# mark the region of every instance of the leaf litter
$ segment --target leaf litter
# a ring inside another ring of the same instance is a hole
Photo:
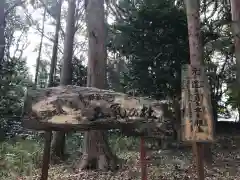
[[[192,151],[191,148],[180,148],[182,149],[159,150],[148,150],[147,155],[147,179],[152,180],[193,180],[197,179],[197,175],[192,155]],[[64,163],[56,165],[51,165],[49,172],[49,179],[52,180],[119,180],[141,180],[140,156],[139,152],[130,151],[118,154],[119,158],[122,159],[120,168],[116,172],[84,171],[79,171],[75,168],[74,168],[79,161],[76,157],[70,158]],[[205,165],[205,180],[240,180],[240,156],[239,152],[240,146],[240,137],[227,137],[219,137],[212,147],[213,157],[213,163],[210,165]],[[22,177],[18,180],[38,180],[41,169],[37,169],[31,177]]]

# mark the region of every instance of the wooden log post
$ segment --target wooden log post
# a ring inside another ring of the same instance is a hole
[[[193,144],[193,153],[195,156],[196,163],[196,167],[198,178],[198,180],[204,180],[204,163],[203,158],[204,160],[203,151],[203,143],[195,142]]]
[[[200,66],[187,65],[183,70],[182,75],[183,80],[182,91],[182,124],[183,126],[182,131],[182,135],[183,141],[188,141],[193,143],[193,157],[195,157],[196,167],[197,172],[199,180],[204,180],[204,166],[203,162],[204,158],[204,146],[206,143],[210,143],[214,141],[214,137],[213,118],[211,105],[210,98],[210,87],[208,86],[206,74],[205,76],[204,72],[204,68]]]
[[[184,99],[187,105],[186,104],[185,110],[191,111],[191,114],[195,113],[193,116],[189,114],[184,120],[185,128],[185,135],[190,136],[186,139],[193,141],[193,151],[196,159],[198,175],[199,180],[204,180],[204,165],[202,160],[203,158],[202,153],[203,155],[203,142],[211,141],[213,139],[209,139],[209,137],[212,138],[212,131],[210,132],[208,131],[212,129],[212,117],[208,116],[207,119],[205,116],[210,114],[209,108],[203,106],[209,106],[209,97],[206,93],[206,88],[192,87],[192,82],[199,82],[201,78],[193,78],[194,80],[188,85],[190,90],[186,92],[185,96],[191,96],[198,97],[197,99],[192,99],[188,98],[188,100]],[[200,19],[200,15],[199,11],[200,7],[200,0],[185,0],[186,9],[187,13],[188,29],[189,38],[190,60],[191,65],[199,68],[203,65],[203,46],[201,40]],[[200,91],[203,98],[199,98],[199,94],[199,90]],[[193,77],[193,74],[188,75],[188,79]],[[188,72],[192,74],[192,72],[189,67]],[[208,154],[211,153],[210,148],[208,147],[209,151]],[[206,100],[205,103],[202,101]],[[191,110],[195,110],[194,112]]]
[[[146,151],[144,137],[141,137],[140,144],[140,155],[141,171],[141,180],[147,180],[147,170],[146,155]]]
[[[43,157],[42,172],[40,180],[47,180],[48,178],[48,172],[50,160],[50,153],[51,143],[52,135],[52,131],[46,131],[45,134],[45,141],[44,148]]]

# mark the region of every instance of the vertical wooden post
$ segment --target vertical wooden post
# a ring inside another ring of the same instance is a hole
[[[45,140],[44,148],[43,157],[42,172],[40,180],[47,180],[48,178],[48,172],[50,160],[50,153],[51,143],[52,135],[52,131],[46,131],[44,136]]]
[[[185,0],[186,9],[187,13],[188,29],[189,38],[190,58],[191,65],[199,65],[199,66],[203,64],[203,46],[201,41],[200,20],[200,15],[199,11],[200,7],[200,1],[198,0]],[[193,151],[196,158],[196,163],[198,175],[198,179],[200,180],[204,180],[204,174],[203,153],[203,143],[193,142]]]
[[[236,79],[239,87],[240,84],[240,40],[239,36],[240,32],[240,1],[238,0],[231,0],[231,5],[232,23],[232,28],[234,37],[235,47],[236,64],[237,70],[237,77]]]
[[[147,170],[146,157],[146,153],[145,144],[144,137],[141,137],[140,148],[140,155],[141,171],[141,180],[147,180]]]
[[[195,156],[196,166],[196,168],[198,176],[198,180],[204,180],[204,164],[203,157],[204,159],[203,152],[203,143],[195,142],[193,144],[193,156]]]

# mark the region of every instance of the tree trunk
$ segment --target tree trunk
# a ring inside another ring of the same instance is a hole
[[[4,57],[5,45],[5,36],[4,32],[5,28],[5,19],[4,10],[5,4],[5,0],[1,0],[0,3],[0,69],[3,62]]]
[[[89,40],[88,42],[89,46],[88,53],[88,68],[87,77],[88,75],[87,82],[88,86],[93,86],[102,89],[106,88],[106,53],[107,55],[106,48],[106,30],[104,18],[104,5],[103,7],[104,0],[85,0],[87,28],[88,30],[88,36]]]
[[[237,87],[239,87],[240,85],[240,1],[238,0],[231,0],[231,9],[232,17],[233,33],[235,36],[234,35],[235,48],[236,64],[237,68],[236,73]],[[238,114],[239,112],[240,113],[240,102],[238,102]],[[238,97],[239,95],[240,93],[238,93]],[[240,114],[239,115],[239,119],[240,118]]]
[[[87,85],[103,89],[106,88],[106,54],[107,56],[106,47],[106,30],[104,12],[104,0],[85,0],[86,16],[87,27],[88,31],[89,42],[88,63],[88,70]],[[79,169],[93,168],[97,168],[101,170],[116,169],[116,156],[113,155],[106,139],[106,134],[102,131],[90,131],[85,133],[84,142],[83,154]]]
[[[176,122],[175,123],[175,128],[177,136],[176,139],[177,141],[181,141],[181,109],[179,99],[177,96],[173,101],[173,105],[175,117]]]
[[[203,63],[203,46],[201,40],[200,20],[200,16],[199,12],[200,6],[200,0],[185,0],[186,9],[187,13],[188,29],[189,38],[190,58],[190,60],[191,64],[198,65],[202,65]],[[212,161],[211,144],[209,143],[204,145],[204,158],[206,162],[210,164]]]
[[[117,158],[111,151],[106,138],[106,134],[102,131],[101,131],[91,130],[93,131],[85,132],[84,141],[84,145],[82,159],[80,163],[79,169],[97,169],[105,171],[110,169],[112,170],[116,169],[117,159]]]
[[[48,87],[52,87],[54,83],[55,69],[56,69],[57,57],[58,46],[59,34],[61,23],[61,14],[62,0],[59,0],[58,3],[58,9],[56,23],[55,32],[53,48],[51,62],[49,77],[49,82]]]
[[[42,23],[42,27],[41,32],[42,30],[40,44],[38,55],[36,62],[35,78],[34,84],[36,88],[37,87],[38,81],[38,77],[40,65],[41,56],[42,48],[43,41],[44,31],[45,24],[46,14],[46,9],[44,9],[44,11]]]
[[[185,0],[186,7],[187,13],[188,28],[189,40],[190,56],[190,60],[191,64],[194,64],[199,65],[203,64],[203,48],[201,40],[200,22],[199,5],[200,7],[199,0]]]
[[[240,122],[240,106],[238,109],[238,117],[236,118],[239,118],[235,120],[238,122]]]
[[[72,63],[73,51],[73,47],[75,31],[75,17],[76,1],[74,0],[68,0],[69,4],[68,8],[68,12],[66,30],[64,44],[64,49],[63,62],[62,66],[60,84],[63,85],[67,85],[71,84],[72,80]]]
[[[58,160],[56,159],[64,160],[64,156],[65,142],[65,133],[60,131],[58,131],[53,133],[53,137],[51,145],[52,151],[52,156],[53,160]]]
[[[68,12],[66,30],[66,34],[64,42],[64,52],[62,68],[61,72],[60,85],[67,85],[71,84],[72,80],[72,62],[73,50],[73,46],[75,30],[75,13],[76,5],[75,0],[69,0],[68,8]],[[52,148],[53,156],[55,156],[63,160],[64,158],[65,138],[65,132],[59,132],[61,131],[57,132],[54,132],[53,135]]]
[[[237,68],[237,79],[238,87],[240,84],[240,1],[238,0],[231,0],[231,4],[232,22],[232,26],[234,35],[235,49],[236,62]]]
[[[231,0],[231,4],[232,22],[232,26],[234,37],[235,48],[236,66],[236,82],[238,89],[240,85],[240,1],[238,0]],[[240,102],[237,102],[238,108],[238,120],[240,120]],[[239,93],[238,91],[238,99],[239,97],[240,91]]]

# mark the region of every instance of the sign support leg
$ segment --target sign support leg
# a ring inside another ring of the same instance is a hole
[[[204,159],[203,152],[203,148],[204,144],[199,142],[194,142],[193,145],[193,158],[195,155],[196,167],[198,178],[198,180],[204,180],[204,164],[203,157]]]
[[[145,142],[143,137],[141,137],[140,146],[140,155],[141,171],[141,180],[147,180],[147,168],[146,159],[146,155]]]
[[[44,148],[43,157],[42,172],[40,180],[47,180],[48,178],[48,172],[50,160],[50,153],[51,143],[52,135],[52,131],[46,131],[44,137],[45,135],[45,141]]]

